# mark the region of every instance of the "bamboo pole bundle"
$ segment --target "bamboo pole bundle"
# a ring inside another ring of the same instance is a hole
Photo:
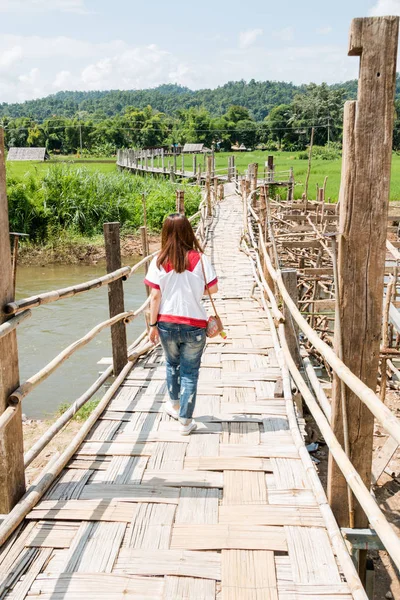
[[[276,331],[271,313],[267,306],[263,295],[261,295],[262,304],[267,315],[270,326],[271,334],[277,358],[282,370],[284,396],[286,403],[286,410],[288,418],[290,431],[302,462],[310,482],[326,526],[328,534],[338,558],[347,582],[350,588],[354,600],[368,600],[366,593],[362,585],[354,564],[349,554],[339,527],[333,514],[315,467],[305,446],[299,427],[295,412],[291,389],[291,381],[289,371],[283,355],[283,351],[280,345],[278,335]]]
[[[345,477],[347,482],[366,514],[372,527],[377,533],[398,569],[400,569],[400,540],[373,498],[334,434],[325,416],[305,383],[292,358],[287,345],[284,324],[279,324],[279,338],[283,351],[285,359],[292,377],[296,384],[316,422],[337,464]]]
[[[24,310],[17,315],[11,318],[7,321],[0,325],[0,338],[4,337],[17,328],[17,326],[27,319],[31,317],[32,314],[30,310]]]
[[[370,388],[354,375],[336,354],[329,345],[325,343],[306,321],[290,297],[282,280],[281,274],[279,270],[275,270],[272,265],[264,244],[261,243],[265,263],[273,280],[276,282],[282,297],[284,301],[287,305],[295,321],[314,347],[318,350],[338,376],[364,403],[379,421],[386,430],[394,439],[400,443],[400,422],[384,404],[380,400],[376,394]]]
[[[90,430],[104,411],[121,384],[134,366],[134,362],[128,362],[103,397],[99,404],[61,455],[53,462],[45,467],[37,479],[28,489],[22,498],[4,519],[0,526],[0,546],[2,545],[49,488],[54,481],[85,439]],[[148,343],[140,350],[143,355],[151,349],[152,344]]]
[[[53,291],[47,292],[34,296],[5,304],[4,310],[6,314],[14,314],[22,310],[35,307],[71,297],[103,286],[125,277],[126,278],[130,276],[130,267],[123,267],[123,268],[90,281]]]
[[[12,393],[9,399],[10,405],[16,405],[22,401],[22,399],[43,381],[49,377],[62,363],[73,355],[78,350],[87,344],[102,331],[106,328],[122,320],[126,321],[136,318],[139,314],[143,312],[149,303],[149,298],[135,311],[128,311],[119,314],[97,325],[81,338],[72,343],[60,353],[42,369],[34,375],[29,378]]]

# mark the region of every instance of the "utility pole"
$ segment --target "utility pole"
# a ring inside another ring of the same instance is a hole
[[[329,148],[330,142],[330,116],[328,116],[328,120],[327,133],[327,144]]]

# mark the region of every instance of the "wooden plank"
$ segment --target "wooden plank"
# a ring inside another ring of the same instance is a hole
[[[98,522],[94,523],[83,522],[80,526],[79,530],[66,556],[63,571],[65,573],[73,573],[77,572],[86,573],[111,573],[125,533],[126,527],[126,523],[118,522]]]
[[[245,505],[262,504],[267,502],[267,491],[265,477],[265,473],[258,471],[224,471],[224,480],[223,505]]]
[[[81,500],[117,500],[129,502],[151,502],[173,504],[177,504],[179,496],[179,490],[172,487],[151,486],[130,484],[95,484],[87,484],[83,490],[80,497]]]
[[[125,547],[140,549],[153,550],[161,549],[165,550],[169,548],[172,526],[174,519],[176,507],[174,505],[162,504],[141,504],[137,513],[132,521],[132,525],[127,533],[125,541]]]
[[[188,457],[185,461],[185,468],[191,470],[197,469],[197,470],[220,471],[230,470],[251,471],[259,471],[272,472],[272,464],[271,459],[246,457],[225,457],[215,456],[213,457]]]
[[[159,576],[172,575],[182,577],[193,577],[218,580],[221,580],[221,554],[214,552],[208,552],[177,550],[151,550],[127,548],[121,548],[113,569],[113,573],[125,573],[133,575]]]
[[[218,512],[220,493],[219,489],[207,489],[192,487],[186,487],[181,489],[181,493],[177,510],[176,515],[175,523],[181,523],[195,524],[208,523],[206,524],[218,523]]]
[[[58,522],[52,522],[44,521],[36,524],[29,537],[26,543],[26,547],[59,548],[69,548],[78,530],[79,526],[77,523],[72,523],[60,521]]]
[[[232,550],[222,550],[222,580],[221,584],[222,600],[278,600],[278,592],[275,572],[274,553],[270,551]]]
[[[286,416],[286,410],[284,402],[275,399],[266,403],[258,401],[254,403],[225,402],[221,402],[221,413],[234,415],[237,414],[249,415],[258,414],[263,415],[265,419],[268,416]]]
[[[88,470],[89,471],[68,469],[63,471],[58,479],[44,496],[44,499],[49,500],[63,500],[78,499],[84,487],[92,475],[92,471]]]
[[[140,484],[142,480],[142,477],[148,462],[148,457],[114,456],[110,462],[107,471],[102,476],[101,481],[105,484]]]
[[[131,522],[139,509],[139,504],[126,502],[108,501],[92,501],[70,500],[68,501],[42,501],[27,515],[27,519],[41,520],[45,519],[50,520],[97,521],[126,522]]]
[[[273,457],[290,458],[298,458],[297,450],[294,445],[284,444],[275,444],[267,445],[261,444],[252,446],[248,446],[243,444],[220,444],[220,455],[224,457],[248,457],[269,458]]]
[[[285,530],[287,538],[288,551],[293,573],[293,580],[296,583],[315,584],[321,584],[340,583],[341,579],[327,532],[321,528],[312,528],[285,526]]]
[[[290,506],[288,505],[280,506],[268,504],[243,504],[234,506],[223,503],[219,509],[219,522],[224,524],[237,523],[256,525],[270,525],[277,526],[292,525],[306,527],[325,527],[319,508],[315,506]]]
[[[30,566],[22,581],[18,583],[12,592],[7,596],[9,600],[24,600],[27,596],[30,589],[36,578],[49,560],[53,550],[52,548],[42,548],[38,553],[33,562]]]
[[[96,573],[95,577],[89,573],[61,573],[59,574],[43,574],[38,576],[31,588],[30,597],[42,600],[64,600],[68,598],[72,600],[83,598],[87,600],[111,600],[122,597],[127,600],[152,600],[163,597],[164,580],[160,578],[154,578],[104,573]]]
[[[199,525],[189,524],[176,524],[173,526],[171,542],[171,549],[204,550],[243,549],[249,549],[281,551],[287,551],[286,536],[283,527],[257,526],[236,524],[230,525],[217,523],[212,525],[204,524]]]
[[[134,444],[119,442],[84,442],[75,455],[80,457],[87,456],[151,456],[154,449],[154,443],[138,443]]]
[[[209,472],[206,470],[201,471],[199,470],[195,471],[185,470],[172,472],[164,471],[156,471],[146,470],[143,477],[143,483],[155,487],[159,486],[174,487],[189,487],[216,488],[222,488],[224,483],[224,478],[222,473]]]
[[[215,600],[215,581],[208,579],[202,579],[186,577],[181,577],[167,576],[165,579],[165,589],[162,598],[164,600]]]
[[[285,505],[294,506],[317,506],[317,502],[313,492],[311,489],[271,489],[267,487],[268,498],[269,504],[287,506]]]
[[[306,472],[301,461],[282,458],[272,458],[271,461],[277,489],[279,490],[290,489],[308,489],[311,487],[308,481]]]

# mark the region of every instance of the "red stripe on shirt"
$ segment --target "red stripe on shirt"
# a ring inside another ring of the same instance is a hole
[[[201,328],[207,328],[207,321],[205,320],[196,319],[188,317],[171,315],[165,315],[159,314],[157,320],[157,321],[162,322],[167,322],[172,323],[189,325]]]
[[[160,290],[160,286],[152,282],[147,279],[144,279],[144,284],[152,288]]]
[[[216,278],[214,279],[207,284],[207,285],[210,289],[212,287],[218,283],[218,278]]]

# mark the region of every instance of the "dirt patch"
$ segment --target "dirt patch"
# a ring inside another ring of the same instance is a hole
[[[58,242],[51,244],[44,245],[34,244],[21,244],[18,255],[18,264],[28,266],[45,266],[51,264],[95,264],[100,261],[105,259],[105,251],[104,242],[100,235],[91,241],[70,239],[70,240],[62,239]],[[131,234],[121,237],[121,253],[123,258],[142,256],[142,247],[140,235],[135,234]],[[160,234],[149,234],[150,252],[153,252],[159,248],[161,238]]]
[[[400,537],[400,452],[398,448],[389,464],[387,470],[390,474],[384,472],[372,489],[380,508],[396,532]],[[390,597],[394,599],[400,598],[400,580],[396,569],[387,552],[383,551],[372,551],[367,555],[374,561],[375,579],[374,600],[385,600]],[[328,459],[329,451],[311,415],[305,415],[309,437],[309,441],[316,441],[320,444],[318,450],[311,455],[320,461],[316,467],[325,490],[327,486]],[[375,423],[374,436],[374,457],[386,442],[388,437],[383,428]],[[400,411],[400,393],[388,390],[385,405],[397,416]],[[393,596],[385,596],[390,592]]]
[[[64,450],[83,424],[84,423],[72,420],[66,426],[59,434],[52,439],[42,452],[29,466],[26,470],[26,484],[29,485],[40,473],[55,453],[60,453]],[[23,425],[24,447],[25,452],[46,432],[54,420],[27,420]]]

